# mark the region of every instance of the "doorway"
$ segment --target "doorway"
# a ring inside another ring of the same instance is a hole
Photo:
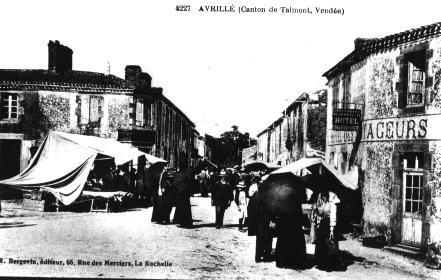
[[[21,144],[21,140],[9,139],[0,139],[0,180],[10,178],[20,173],[20,166]]]
[[[411,245],[420,246],[422,241],[422,219],[423,197],[423,175],[424,171],[423,167],[423,153],[409,153],[404,155],[403,160],[403,196],[402,198],[403,202],[402,225],[402,242],[407,243]]]

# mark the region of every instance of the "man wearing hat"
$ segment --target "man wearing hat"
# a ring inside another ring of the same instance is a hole
[[[216,183],[212,192],[212,205],[215,206],[216,214],[216,228],[218,229],[223,226],[223,220],[225,211],[230,205],[233,199],[233,189],[231,185],[227,182],[226,178],[227,174],[223,169],[219,174],[220,178],[220,181]]]

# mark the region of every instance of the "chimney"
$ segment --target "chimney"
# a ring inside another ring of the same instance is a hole
[[[142,70],[140,66],[136,65],[127,65],[125,68],[125,80],[132,82],[135,86],[139,86],[145,88],[150,88],[151,86],[151,82],[152,78],[151,77],[148,73],[142,72]]]
[[[67,71],[72,70],[72,57],[73,51],[69,47],[62,45],[58,40],[54,41],[49,41],[48,46],[48,69],[52,71],[59,72],[63,72]]]
[[[142,71],[141,67],[137,65],[127,65],[125,68],[125,80],[132,82],[135,86],[136,85],[139,83]]]

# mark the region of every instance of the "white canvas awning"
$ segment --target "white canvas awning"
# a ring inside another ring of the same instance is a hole
[[[141,156],[145,156],[147,161],[152,164],[158,162],[167,162],[159,158],[146,154],[127,144],[124,144],[112,139],[106,139],[98,137],[72,134],[61,132],[51,131],[46,137],[35,155],[26,169],[19,174],[9,179],[0,181],[0,185],[4,185],[25,190],[37,190],[41,189],[50,192],[64,205],[68,205],[75,201],[81,193],[92,165],[98,154],[114,159],[117,165],[125,163],[132,160],[136,160]]]
[[[354,169],[346,175],[341,174],[334,168],[328,164],[323,159],[319,158],[302,158],[297,161],[287,165],[279,169],[272,172],[271,174],[286,173],[290,172],[296,175],[303,169],[318,165],[320,165],[328,171],[344,186],[350,189],[355,190],[357,189],[357,185],[358,177],[354,174],[358,175],[358,170]]]

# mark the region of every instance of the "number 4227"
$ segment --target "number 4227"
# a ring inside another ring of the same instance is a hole
[[[177,5],[176,7],[176,11],[181,11],[179,12],[186,11],[190,11],[190,7],[192,6],[188,5]]]

